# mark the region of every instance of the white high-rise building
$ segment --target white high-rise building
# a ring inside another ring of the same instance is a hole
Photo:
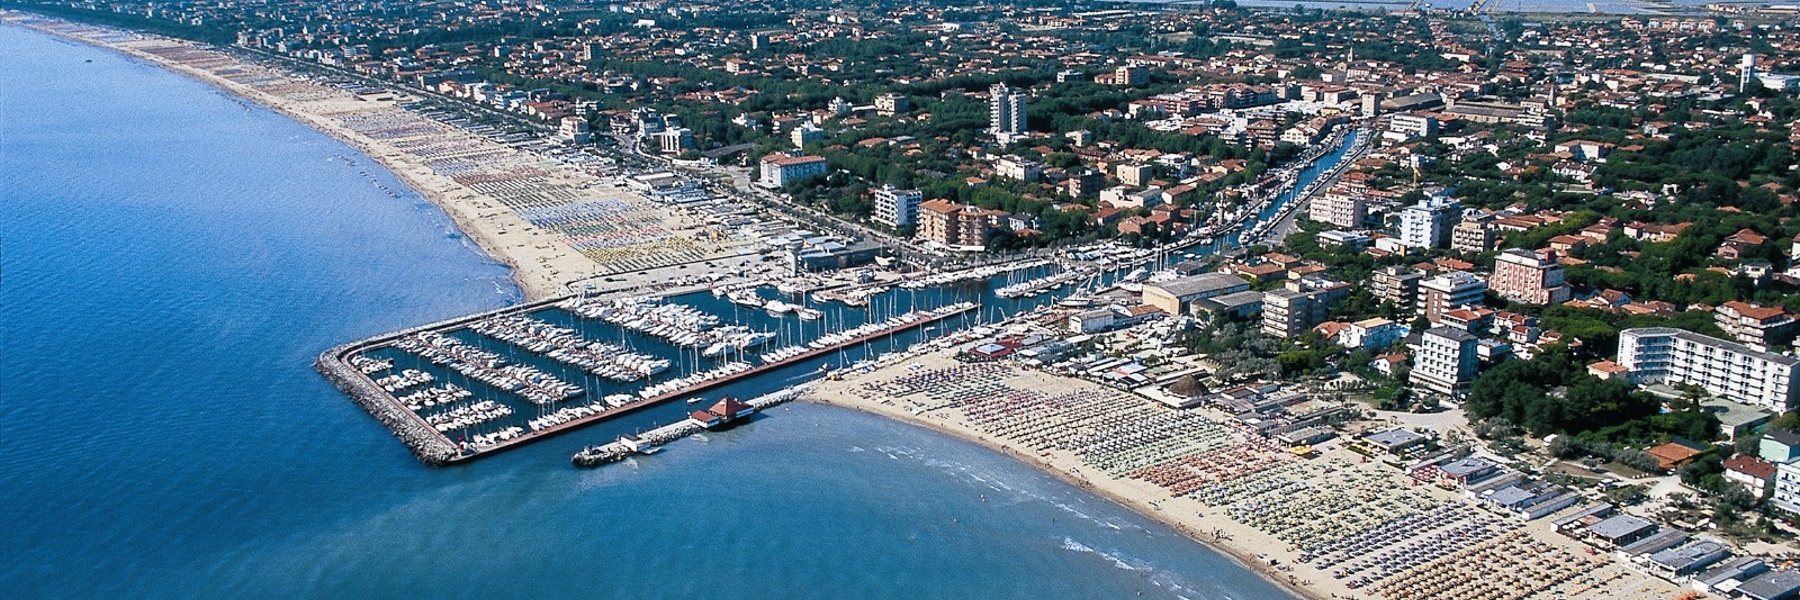
[[[1748,89],[1751,81],[1755,78],[1756,58],[1753,53],[1746,53],[1741,60],[1740,87],[1740,93],[1748,93]]]
[[[1405,247],[1427,249],[1444,247],[1449,243],[1453,228],[1460,217],[1461,207],[1454,199],[1447,196],[1432,196],[1412,206],[1408,206],[1400,212],[1399,237]]]
[[[1741,344],[1680,329],[1654,327],[1626,329],[1619,333],[1618,363],[1627,368],[1634,383],[1694,384],[1714,395],[1730,400],[1779,412],[1792,408],[1800,378],[1800,358],[1760,351]]]
[[[1020,134],[1027,131],[1027,119],[1026,96],[1023,92],[1018,91],[1003,83],[999,83],[990,88],[990,131],[997,135],[1007,135]]]
[[[1433,327],[1421,335],[1418,345],[1414,347],[1413,367],[1409,378],[1414,388],[1422,392],[1452,397],[1460,397],[1472,382],[1478,369],[1477,338],[1465,331],[1448,327]]]
[[[922,193],[918,190],[897,189],[889,185],[885,185],[874,191],[873,219],[877,222],[893,228],[899,228],[915,222],[919,206],[922,200]]]

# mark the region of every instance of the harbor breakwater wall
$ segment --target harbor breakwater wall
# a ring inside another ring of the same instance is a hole
[[[430,466],[444,466],[465,457],[449,439],[429,425],[418,415],[401,404],[366,375],[349,363],[349,357],[417,332],[458,327],[495,315],[518,312],[527,312],[550,306],[566,298],[560,297],[536,302],[516,305],[422,325],[334,347],[320,354],[313,365],[319,373],[385,426],[402,441],[419,461]]]
[[[349,344],[334,348],[318,357],[314,366],[322,375],[350,397],[357,404],[383,424],[406,445],[416,458],[423,463],[432,466],[448,464],[459,452],[455,446],[410,410],[392,401],[391,396],[343,359],[360,344]]]

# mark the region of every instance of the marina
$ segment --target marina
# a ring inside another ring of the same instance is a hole
[[[452,464],[666,403],[738,381],[847,353],[904,332],[932,327],[946,319],[977,319],[979,304],[963,299],[925,306],[923,301],[902,312],[842,307],[832,314],[833,323],[812,320],[794,321],[780,331],[784,315],[728,308],[734,303],[715,303],[708,311],[692,304],[708,297],[703,293],[672,297],[632,297],[608,299],[574,296],[508,308],[399,332],[332,349],[318,357],[317,368],[391,430],[427,465]],[[794,343],[752,356],[748,353],[784,335]]]

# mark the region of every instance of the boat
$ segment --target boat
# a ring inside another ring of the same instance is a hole
[[[728,300],[736,304],[760,308],[764,306],[764,300],[752,290],[739,290],[728,293],[726,296]]]

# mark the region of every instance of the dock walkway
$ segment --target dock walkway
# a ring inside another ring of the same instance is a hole
[[[585,448],[571,457],[571,463],[578,467],[594,467],[621,460],[633,454],[647,454],[668,443],[688,436],[703,430],[702,426],[690,419],[683,419],[674,423],[664,425],[636,435],[629,442],[623,437],[617,441]],[[760,411],[792,400],[809,388],[811,384],[802,384],[746,401],[746,403]]]

